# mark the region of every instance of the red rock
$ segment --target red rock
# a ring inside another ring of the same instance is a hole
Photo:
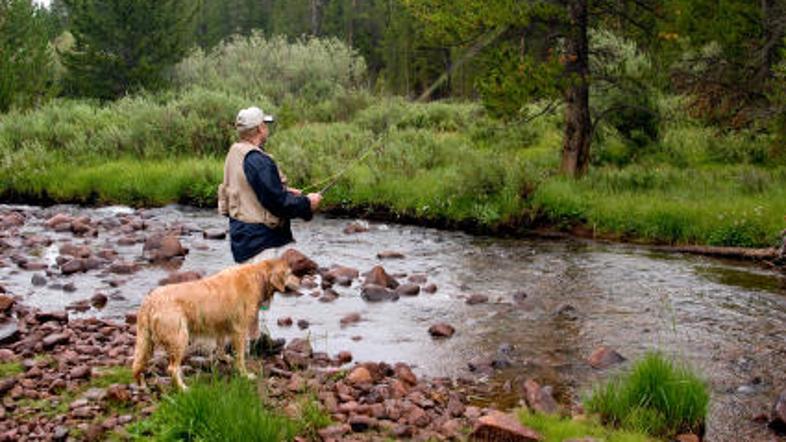
[[[417,296],[420,292],[420,288],[417,284],[407,283],[403,284],[396,288],[395,292],[401,296]]]
[[[323,440],[336,439],[341,439],[341,437],[353,430],[349,424],[335,424],[328,427],[318,430],[318,434]]]
[[[474,305],[488,302],[488,296],[483,294],[475,293],[471,295],[466,299],[466,304],[470,305]]]
[[[598,347],[588,358],[588,362],[593,368],[600,369],[605,369],[615,364],[620,363],[626,360],[624,357],[614,350],[605,346]]]
[[[18,359],[16,355],[12,350],[3,348],[1,349],[0,350],[0,363],[7,363],[16,361]]]
[[[347,382],[352,385],[373,384],[373,379],[371,374],[367,368],[362,366],[358,366],[352,370],[346,378]]]
[[[281,258],[287,261],[293,274],[299,277],[316,272],[318,266],[315,262],[297,250],[295,249],[287,249],[281,256]]]
[[[550,387],[541,387],[537,382],[532,379],[528,379],[523,386],[527,403],[529,407],[535,411],[546,414],[555,414],[559,412],[559,407],[552,395]]]
[[[422,290],[426,293],[432,294],[436,292],[437,290],[437,285],[433,283],[427,284],[429,285],[424,286]]]
[[[180,256],[184,256],[188,253],[188,249],[184,248],[176,235],[164,233],[156,233],[151,235],[147,238],[143,247],[143,254],[147,260],[152,262],[165,261]]]
[[[72,380],[75,379],[89,378],[91,374],[90,368],[85,365],[81,365],[83,366],[78,366],[74,368],[69,371],[69,375]]]
[[[338,283],[346,286],[351,285],[351,282],[359,276],[359,271],[353,268],[342,266],[334,266],[322,275],[323,280],[332,283]]]
[[[404,254],[399,252],[388,250],[384,251],[382,251],[377,254],[377,258],[380,259],[401,259],[406,258]]]
[[[403,363],[396,363],[394,369],[396,378],[409,385],[413,386],[417,384],[417,378],[408,365]]]
[[[439,324],[432,325],[429,329],[429,333],[434,337],[441,338],[446,337],[444,338],[451,337],[455,332],[454,327],[446,323],[437,323]]]
[[[224,240],[227,234],[225,229],[208,229],[203,232],[203,239],[220,240]]]
[[[382,266],[375,266],[367,273],[365,279],[364,284],[374,284],[379,286],[386,287],[392,289],[396,289],[399,284],[393,277],[388,274]]]
[[[340,364],[345,364],[351,362],[353,358],[352,353],[348,351],[342,351],[337,354],[337,359]]]
[[[287,317],[278,318],[277,323],[278,326],[283,327],[288,327],[292,326],[293,322],[292,318],[287,316]]]
[[[49,228],[53,228],[58,225],[71,222],[73,218],[72,217],[62,213],[59,213],[48,219],[45,223]]]
[[[57,345],[64,344],[68,343],[70,339],[69,335],[65,333],[59,333],[55,334],[52,334],[45,337],[42,342],[44,349],[51,349]]]
[[[422,428],[427,426],[431,421],[427,413],[421,408],[415,405],[411,405],[406,412],[406,421],[411,425]]]
[[[542,440],[542,437],[535,431],[520,424],[518,420],[513,416],[497,411],[492,411],[491,413],[480,418],[469,438],[472,441],[495,441],[518,442],[533,442]]]
[[[449,398],[447,406],[447,410],[449,415],[453,417],[460,417],[464,415],[466,409],[463,403],[460,398],[456,393],[452,393]]]
[[[340,321],[341,326],[345,326],[359,322],[361,319],[361,315],[358,313],[350,313],[342,318]]]
[[[361,297],[368,302],[378,302],[388,300],[394,301],[398,299],[399,295],[393,291],[385,287],[374,284],[364,284],[361,291]]]
[[[140,268],[138,264],[132,262],[124,261],[116,261],[109,266],[109,271],[116,274],[131,274],[137,272]]]
[[[327,303],[328,302],[332,302],[336,300],[339,296],[339,294],[335,291],[331,289],[326,289],[323,293],[323,295],[319,298],[319,302]]]
[[[15,301],[12,297],[5,295],[0,295],[0,313],[5,313],[9,311],[13,306],[15,302]]]
[[[125,315],[125,323],[131,325],[136,324],[137,318],[137,317],[136,313],[129,313]]]
[[[101,293],[96,293],[91,297],[90,302],[93,307],[98,309],[102,309],[107,303],[108,299],[107,296]]]
[[[185,271],[183,272],[175,272],[171,273],[165,278],[161,279],[158,283],[160,286],[198,280],[202,278],[203,274],[197,271]]]

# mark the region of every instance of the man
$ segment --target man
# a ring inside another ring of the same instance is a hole
[[[267,115],[256,106],[239,111],[235,125],[240,140],[231,146],[225,161],[223,181],[218,190],[218,209],[221,214],[229,217],[231,248],[234,260],[238,263],[250,263],[277,257],[283,246],[294,241],[289,220],[295,218],[310,220],[321,201],[321,194],[313,193],[303,196],[299,190],[285,187],[285,181],[274,160],[263,148],[269,134],[268,124],[274,121],[273,116]],[[255,350],[270,344],[269,336],[259,336],[258,316],[248,333],[253,341],[249,347]],[[262,305],[264,311],[268,306]]]

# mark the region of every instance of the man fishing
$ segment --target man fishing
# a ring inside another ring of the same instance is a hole
[[[239,140],[230,147],[225,161],[223,181],[218,190],[218,211],[229,218],[231,249],[235,263],[251,263],[278,257],[283,246],[294,241],[290,223],[293,218],[310,220],[321,202],[321,193],[310,193],[304,197],[298,189],[286,187],[286,178],[279,170],[275,160],[263,149],[269,135],[269,124],[274,123],[274,117],[266,114],[256,106],[240,110],[235,122]],[[252,341],[248,347],[253,354],[272,351],[284,344],[283,340],[271,341],[270,337],[259,332],[259,316],[248,332]],[[269,306],[262,305],[261,309],[265,310]]]

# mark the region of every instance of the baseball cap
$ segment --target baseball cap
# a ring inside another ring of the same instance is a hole
[[[264,122],[267,123],[271,123],[275,121],[274,116],[265,114],[259,107],[250,107],[240,110],[236,118],[235,127],[239,130],[251,129],[258,126]]]

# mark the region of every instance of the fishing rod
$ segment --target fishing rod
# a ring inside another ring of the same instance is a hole
[[[328,190],[338,183],[339,179],[351,169],[364,160],[372,153],[382,147],[382,137],[380,136],[358,157],[337,173],[331,176],[310,185],[303,189],[303,193],[308,193],[310,189],[315,189],[322,186],[318,193],[323,194]]]

